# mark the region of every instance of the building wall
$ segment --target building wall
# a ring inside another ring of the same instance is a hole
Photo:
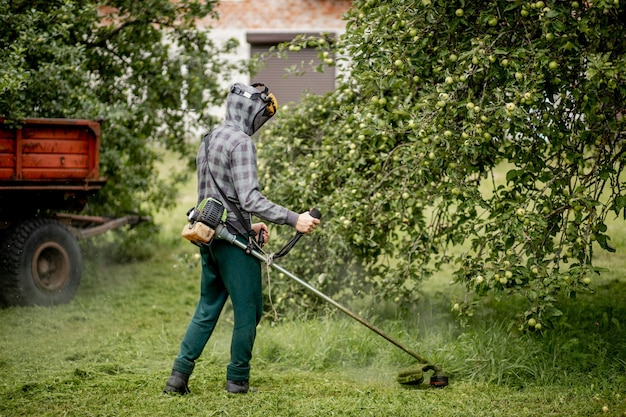
[[[198,23],[210,30],[211,37],[218,42],[223,42],[233,38],[237,39],[240,46],[231,58],[235,59],[249,59],[253,51],[247,37],[251,34],[291,34],[328,32],[338,35],[344,33],[346,23],[343,16],[351,6],[353,0],[221,0],[216,9],[220,19],[205,19]],[[297,97],[307,88],[307,83],[300,80],[296,80],[292,78],[284,80],[281,85],[271,84],[275,87],[291,90],[289,96]],[[251,80],[247,74],[240,74],[235,76],[235,80],[224,80],[225,86],[234,81],[249,83],[256,80]],[[279,97],[279,102],[285,103],[291,99],[283,94],[282,101]],[[293,59],[298,59],[297,54],[291,54]],[[217,109],[216,113],[221,113],[221,109]],[[312,78],[320,75],[311,74]]]
[[[341,17],[351,6],[352,0],[222,0],[216,9],[219,14],[219,21],[212,20],[201,22],[216,29],[241,29],[249,31],[296,31],[312,29],[317,31],[338,30],[344,31],[345,23]]]
[[[352,5],[352,0],[221,0],[216,9],[220,19],[205,19],[199,22],[199,26],[210,30],[210,36],[219,44],[234,38],[239,42],[239,46],[230,58],[236,60],[249,59],[253,53],[247,37],[251,34],[290,34],[294,36],[301,33],[314,33],[327,32],[339,35],[345,32],[346,23],[342,17]],[[273,84],[270,77],[260,73],[253,81],[248,74],[235,74],[233,78],[220,80],[225,90],[234,82],[250,83],[260,81],[266,82],[277,95],[279,105],[285,104],[294,97],[299,97],[302,92],[310,88],[311,84],[308,80],[296,79],[292,76],[282,80],[278,85]],[[212,114],[222,118],[225,110],[222,106],[211,110]],[[275,64],[268,64],[273,70],[277,71]],[[291,89],[288,94],[278,90]],[[297,60],[296,54],[290,54],[292,59]],[[310,73],[311,77],[319,77],[319,74]],[[292,64],[285,62],[283,69]],[[255,47],[254,52],[259,51]],[[333,70],[332,75],[337,73]]]

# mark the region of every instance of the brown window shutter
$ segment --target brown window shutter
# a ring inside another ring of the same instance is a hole
[[[335,67],[326,67],[324,73],[315,72],[313,68],[319,65],[318,51],[310,47],[297,52],[290,51],[286,59],[274,57],[267,58],[262,69],[251,79],[252,83],[261,82],[267,85],[277,98],[280,105],[290,102],[299,102],[303,92],[307,91],[314,94],[323,94],[333,90],[335,86]],[[295,35],[282,33],[270,34],[265,33],[261,34],[248,34],[248,41],[251,45],[251,56],[268,52],[271,47],[283,42],[291,40]],[[289,74],[287,69],[294,65],[307,71],[302,75]]]

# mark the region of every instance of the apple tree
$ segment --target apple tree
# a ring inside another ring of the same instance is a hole
[[[171,203],[175,189],[172,180],[181,179],[177,174],[161,181],[157,174],[158,146],[181,152],[190,164],[195,155],[197,144],[190,149],[187,139],[192,129],[203,130],[214,121],[208,113],[209,106],[220,105],[225,96],[218,77],[234,67],[225,58],[225,54],[233,51],[237,43],[216,44],[206,32],[197,27],[198,18],[217,17],[214,10],[216,1],[184,0],[174,2],[167,0],[134,1],[128,0],[0,0],[0,115],[18,122],[23,117],[84,118],[104,118],[101,161],[103,175],[108,178],[107,184],[90,207],[92,212],[111,214],[139,211],[148,214]]]
[[[594,264],[593,250],[613,250],[607,223],[608,216],[623,216],[626,203],[622,173],[625,161],[626,63],[626,7],[617,0],[583,1],[528,1],[358,0],[346,16],[347,32],[334,42],[302,37],[293,41],[302,46],[317,47],[322,60],[335,59],[346,71],[334,92],[322,97],[309,96],[285,109],[263,135],[260,144],[266,190],[294,206],[319,206],[326,219],[316,246],[293,264],[297,271],[318,276],[319,285],[330,291],[353,296],[368,292],[408,307],[418,299],[420,282],[444,266],[453,268],[453,280],[465,287],[466,298],[454,305],[460,316],[468,317],[480,296],[522,295],[528,304],[520,314],[520,322],[527,329],[541,330],[560,314],[556,296],[590,290],[589,283],[598,272]]]

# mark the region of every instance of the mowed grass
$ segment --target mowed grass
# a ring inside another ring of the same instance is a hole
[[[491,300],[481,307],[468,327],[461,327],[450,312],[450,302],[461,290],[448,284],[450,278],[443,273],[424,284],[424,297],[409,317],[399,321],[378,306],[360,306],[356,311],[420,354],[443,364],[450,377],[450,385],[443,389],[430,388],[427,384],[409,388],[395,382],[396,373],[415,364],[414,359],[332,307],[321,316],[301,318],[293,312],[279,309],[280,321],[275,323],[270,313],[261,323],[255,348],[251,382],[259,391],[245,396],[232,396],[223,391],[232,327],[232,311],[228,305],[191,378],[191,396],[167,396],[161,393],[198,296],[199,265],[194,247],[178,238],[178,228],[187,206],[193,205],[195,182],[192,178],[180,197],[180,206],[155,218],[166,230],[151,246],[152,258],[122,265],[111,260],[105,251],[86,245],[83,280],[76,298],[66,306],[0,309],[0,416],[446,416],[626,416],[626,292],[624,251],[626,247],[623,221],[611,223],[617,254],[598,252],[598,262],[611,270],[593,283],[595,294],[580,294],[576,300],[561,299],[565,316],[542,335],[519,333],[513,324],[517,299]],[[294,250],[306,250],[306,238]],[[271,280],[281,279],[274,272]]]
[[[163,253],[150,261],[126,265],[109,265],[96,259],[88,261],[84,281],[76,299],[68,305],[51,308],[9,308],[0,311],[0,416],[212,416],[216,415],[275,416],[379,416],[383,415],[406,416],[539,416],[626,415],[626,386],[623,326],[626,320],[622,298],[625,286],[613,281],[598,286],[598,294],[567,306],[568,319],[557,334],[552,332],[541,338],[509,331],[507,308],[494,304],[483,309],[481,321],[470,328],[459,328],[436,297],[428,297],[412,319],[405,321],[374,320],[381,326],[419,352],[443,363],[452,378],[446,389],[433,389],[425,385],[409,389],[394,382],[396,372],[414,364],[411,358],[354,321],[336,314],[309,320],[285,320],[276,325],[267,317],[260,326],[251,381],[260,391],[246,396],[230,396],[223,391],[233,313],[227,308],[191,379],[192,395],[174,398],[161,393],[181,338],[195,305],[198,267],[185,247],[175,255]]]

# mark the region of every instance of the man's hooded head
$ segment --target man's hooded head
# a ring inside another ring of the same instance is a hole
[[[252,135],[276,113],[278,106],[277,101],[273,94],[269,93],[268,87],[263,84],[257,83],[249,86],[240,83],[236,83],[231,86],[230,92],[227,98],[226,115],[226,123],[237,127],[250,136]]]

